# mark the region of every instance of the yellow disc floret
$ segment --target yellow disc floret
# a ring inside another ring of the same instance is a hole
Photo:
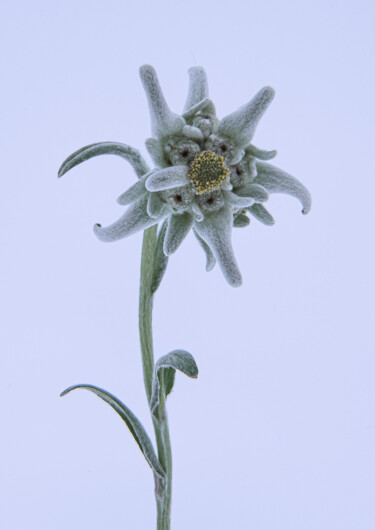
[[[226,167],[223,156],[215,154],[211,151],[204,151],[194,158],[191,164],[189,175],[191,182],[194,187],[197,195],[202,194],[221,188],[219,187],[225,182],[231,171]]]

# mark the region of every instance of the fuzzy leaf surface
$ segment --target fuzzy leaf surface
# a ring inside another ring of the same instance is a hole
[[[160,358],[156,363],[153,380],[152,393],[150,404],[151,411],[154,413],[159,403],[159,396],[161,390],[166,398],[169,395],[173,389],[176,370],[178,370],[191,378],[197,378],[198,374],[198,368],[192,355],[184,350],[175,350]]]
[[[105,390],[95,386],[86,384],[72,386],[63,391],[59,396],[64,396],[73,390],[78,389],[85,389],[95,394],[105,402],[111,406],[123,420],[126,424],[138,445],[146,460],[155,473],[161,478],[165,478],[165,474],[161,466],[157,457],[151,441],[142,424],[129,408],[124,405],[119,399]]]

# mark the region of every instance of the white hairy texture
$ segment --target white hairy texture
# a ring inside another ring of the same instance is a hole
[[[214,267],[216,263],[216,260],[212,252],[212,251],[205,241],[201,238],[195,229],[196,228],[193,228],[194,235],[195,235],[197,240],[204,251],[206,256],[206,270],[207,272],[211,271]]]
[[[212,106],[212,101],[208,97],[203,99],[197,103],[192,107],[182,114],[182,117],[186,120],[192,119],[199,111],[207,109],[207,108]]]
[[[211,249],[221,269],[224,276],[229,284],[234,287],[239,287],[242,283],[242,278],[234,254],[231,242],[231,235],[233,215],[231,207],[225,206],[217,211],[206,215],[203,221],[199,223],[195,222],[194,227],[199,235]]]
[[[181,132],[185,124],[185,120],[180,116],[170,110],[165,99],[159,83],[155,69],[150,65],[143,65],[140,69],[140,75],[142,83],[146,93],[149,107],[151,122],[151,128],[153,136],[160,138]]]
[[[94,225],[94,233],[101,241],[110,242],[119,240],[129,236],[141,230],[143,230],[159,222],[160,218],[150,218],[147,212],[148,195],[144,194],[140,199],[130,205],[123,215],[115,222],[107,227],[103,227],[99,224]]]
[[[226,203],[233,207],[235,209],[242,209],[250,206],[254,203],[254,199],[250,196],[239,196],[234,193],[230,191],[222,191],[223,195],[225,199]]]
[[[191,206],[192,212],[194,213],[195,217],[195,219],[199,222],[203,220],[204,216],[204,215],[198,204],[194,201]]]
[[[149,154],[156,166],[161,167],[159,168],[165,167],[168,165],[165,159],[163,148],[161,144],[157,139],[153,138],[148,138],[145,142],[146,148]]]
[[[184,239],[190,230],[193,222],[193,218],[191,214],[187,212],[184,213],[171,215],[169,219],[166,233],[163,246],[163,250],[166,256],[169,256],[175,252],[181,244]]]
[[[174,166],[158,170],[149,177],[147,178],[145,186],[146,186],[146,189],[152,192],[165,190],[186,185],[190,183],[188,176],[189,168],[186,166]]]
[[[162,213],[163,209],[167,207],[165,205],[162,201],[157,193],[149,193],[149,195],[147,205],[147,213],[150,217],[155,218],[159,217]]]
[[[267,189],[259,184],[250,183],[246,183],[240,187],[236,190],[236,194],[242,197],[251,197],[257,202],[264,202],[268,200],[268,194]]]
[[[257,220],[268,226],[272,226],[275,222],[272,216],[266,209],[262,204],[257,203],[247,209]]]
[[[208,84],[207,77],[205,71],[202,67],[192,67],[188,70],[189,78],[189,86],[188,93],[184,108],[184,113],[190,109],[203,100],[209,96]]]
[[[120,156],[129,162],[135,171],[138,177],[140,177],[149,171],[148,167],[138,150],[126,144],[115,142],[101,142],[88,145],[76,151],[65,160],[59,169],[58,173],[58,177],[62,176],[74,167],[91,158],[102,155],[107,154]]]
[[[262,150],[251,144],[247,146],[245,150],[246,154],[250,155],[261,160],[269,160],[273,158],[277,155],[277,151],[275,150]]]
[[[263,87],[254,97],[250,102],[242,106],[238,110],[222,119],[219,123],[216,134],[228,137],[235,143],[238,148],[243,148],[249,144],[255,132],[258,123],[273,99],[275,94],[274,90],[270,87]]]
[[[127,205],[135,201],[141,197],[145,192],[146,194],[145,183],[146,177],[141,177],[143,178],[139,180],[134,184],[126,191],[118,197],[117,202],[121,205]]]
[[[311,208],[311,195],[305,186],[294,177],[280,169],[270,164],[263,162],[257,162],[258,175],[253,183],[259,184],[267,189],[269,193],[286,193],[299,199],[303,207],[302,212],[303,214],[307,214]]]

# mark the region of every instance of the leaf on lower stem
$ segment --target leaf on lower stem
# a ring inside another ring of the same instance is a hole
[[[148,463],[155,473],[161,478],[165,478],[165,473],[162,468],[156,455],[153,445],[143,426],[138,419],[129,408],[124,405],[118,398],[106,391],[96,386],[85,384],[70,386],[59,395],[63,396],[76,389],[85,389],[91,391],[112,407],[123,420],[126,424],[138,445]]]
[[[155,366],[152,388],[152,394],[150,402],[150,407],[153,414],[159,405],[159,394],[161,390],[166,398],[169,395],[173,388],[176,370],[177,370],[192,378],[197,378],[198,374],[198,368],[192,355],[184,350],[174,350],[158,360]]]

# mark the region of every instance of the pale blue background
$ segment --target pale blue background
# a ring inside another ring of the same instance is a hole
[[[179,346],[194,353],[201,372],[197,382],[178,377],[169,408],[174,458],[173,529],[178,530],[373,530],[375,517],[374,288],[374,6],[370,1],[211,1],[167,2],[29,1],[3,2],[0,10],[1,90],[1,246],[2,310],[0,482],[0,527],[5,530],[154,529],[153,475],[120,419],[94,396],[81,392],[59,399],[59,392],[74,382],[95,383],[120,396],[151,430],[142,383],[137,326],[137,301],[141,234],[113,245],[100,243],[92,233],[93,222],[111,223],[123,213],[115,200],[135,179],[130,166],[114,156],[91,160],[57,181],[56,172],[63,159],[78,147],[101,140],[118,140],[145,150],[142,142],[150,133],[146,101],[137,70],[145,61],[155,66],[172,110],[181,111],[186,96],[189,65],[204,65],[220,117],[248,101],[265,84],[274,86],[278,95],[257,130],[254,144],[280,152],[274,163],[300,178],[313,194],[313,210],[305,218],[296,199],[274,195],[268,204],[278,223],[270,229],[253,220],[250,227],[234,232],[234,246],[245,281],[241,290],[227,287],[218,269],[207,275],[202,252],[191,235],[173,258],[155,304],[155,345],[157,357]]]

